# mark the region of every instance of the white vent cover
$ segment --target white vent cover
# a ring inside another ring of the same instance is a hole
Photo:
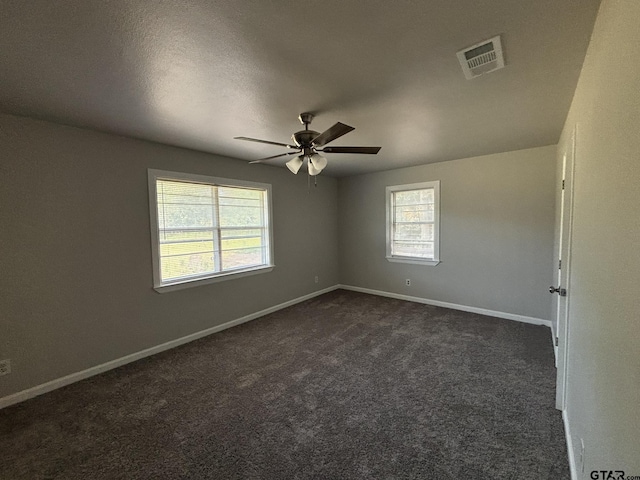
[[[487,40],[476,44],[470,47],[457,52],[457,56],[461,65],[466,78],[471,79],[486,73],[491,72],[504,67],[504,59],[502,49],[500,36],[499,35]]]

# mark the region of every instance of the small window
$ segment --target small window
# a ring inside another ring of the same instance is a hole
[[[150,212],[151,216],[154,287],[158,290],[169,290],[272,270],[273,265],[270,198],[271,198],[271,185],[257,183],[149,169]]]
[[[387,247],[386,256],[389,261],[435,265],[439,264],[439,181],[404,185],[386,187],[387,215]]]

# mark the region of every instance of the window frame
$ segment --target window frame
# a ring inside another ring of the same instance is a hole
[[[153,272],[153,288],[160,293],[209,284],[272,271],[275,266],[274,259],[272,199],[272,188],[270,184],[181,172],[168,171],[155,169],[148,169],[148,183],[150,222]],[[224,271],[207,274],[193,278],[182,278],[162,281],[160,265],[160,241],[158,216],[157,185],[157,180],[162,180],[203,184],[221,187],[260,189],[266,193],[266,198],[264,211],[265,219],[265,238],[268,243],[267,250],[269,258],[267,264],[238,269],[231,271]]]
[[[386,187],[386,259],[390,262],[405,263],[434,266],[440,264],[440,180],[433,181],[389,186]],[[434,253],[433,258],[426,258],[396,255],[392,255],[394,209],[393,194],[399,192],[417,190],[422,190],[425,189],[433,189],[434,193]]]

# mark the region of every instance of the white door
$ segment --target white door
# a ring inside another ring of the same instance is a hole
[[[573,203],[573,178],[576,143],[576,128],[574,128],[567,150],[563,155],[560,203],[559,260],[556,285],[550,288],[550,292],[557,295],[557,334],[558,354],[556,394],[556,408],[563,410],[565,406],[566,394],[568,354],[569,322],[569,292],[571,257],[571,238]]]

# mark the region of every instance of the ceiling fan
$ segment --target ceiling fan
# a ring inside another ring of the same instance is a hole
[[[245,137],[233,137],[237,139],[286,147],[295,151],[289,152],[252,161],[250,163],[260,163],[277,158],[293,155],[298,155],[285,164],[292,173],[297,174],[306,160],[309,175],[316,176],[327,166],[327,160],[318,152],[329,153],[372,154],[377,154],[382,147],[333,147],[325,145],[355,129],[355,128],[338,122],[324,132],[320,133],[309,129],[309,125],[315,115],[307,112],[299,115],[300,122],[304,125],[305,129],[292,134],[293,145]]]

